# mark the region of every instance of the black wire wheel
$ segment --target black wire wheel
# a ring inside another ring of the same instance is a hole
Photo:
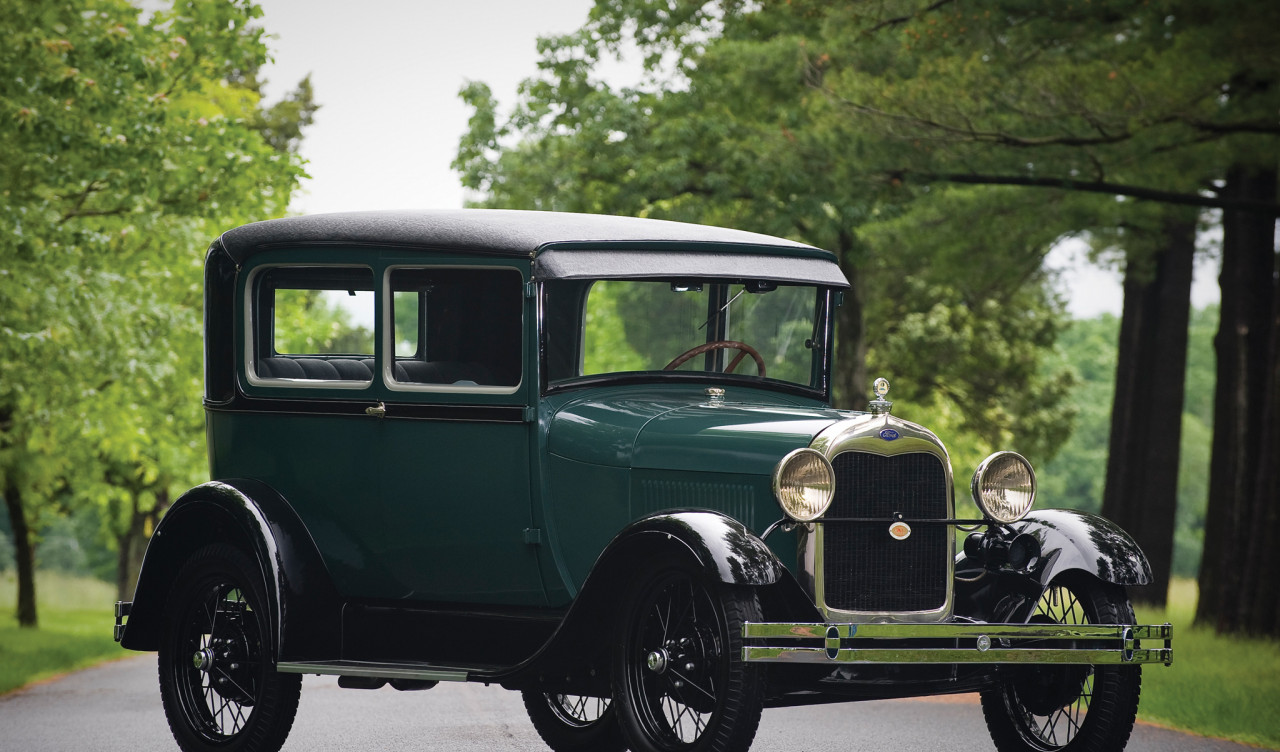
[[[523,702],[532,723],[547,746],[556,752],[620,752],[625,749],[610,699],[583,695],[552,693],[530,689],[522,691]]]
[[[301,675],[275,672],[269,622],[256,565],[239,550],[217,543],[197,551],[180,571],[166,607],[158,664],[162,701],[171,730],[180,747],[188,752],[275,752],[282,746],[293,723],[300,695]]]
[[[980,694],[985,719],[997,749],[1003,752],[1120,752],[1126,745],[1136,717],[1141,681],[1140,665],[1040,665],[1016,668],[1005,682]],[[1133,610],[1122,587],[1105,583],[1091,576],[1079,573],[1055,579],[1039,600],[1032,623],[1091,624],[1134,623]]]
[[[742,660],[742,623],[761,620],[759,603],[754,590],[707,581],[701,572],[674,562],[643,578],[622,614],[612,676],[615,706],[623,735],[633,752],[724,752],[747,749],[756,733],[762,708],[762,688],[758,669]]]

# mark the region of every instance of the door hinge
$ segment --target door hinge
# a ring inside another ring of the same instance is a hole
[[[525,284],[525,288],[524,292],[527,299],[532,299],[536,297],[537,284],[534,280],[530,280]]]
[[[541,544],[541,530],[537,528],[527,528],[523,530],[524,536],[524,541],[526,544],[536,546]]]
[[[530,406],[525,406],[523,409],[523,422],[530,423],[536,422],[537,418],[537,411],[536,407]]]

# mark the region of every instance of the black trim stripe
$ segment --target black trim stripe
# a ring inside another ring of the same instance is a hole
[[[281,413],[299,415],[349,416],[378,420],[420,420],[519,423],[524,422],[524,407],[519,405],[468,405],[383,402],[387,413],[381,418],[368,415],[365,410],[381,403],[377,400],[364,400],[260,398],[237,394],[233,399],[223,403],[205,402],[205,409],[212,412],[243,413]]]

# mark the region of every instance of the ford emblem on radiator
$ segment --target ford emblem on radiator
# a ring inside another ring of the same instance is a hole
[[[882,440],[889,441],[897,440],[900,436],[896,430],[887,428],[880,431],[879,436]]]

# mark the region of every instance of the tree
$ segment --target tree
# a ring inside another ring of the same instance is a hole
[[[1270,577],[1280,573],[1275,551],[1280,542],[1280,493],[1276,480],[1278,444],[1275,428],[1277,403],[1280,399],[1280,349],[1277,345],[1277,308],[1280,304],[1276,275],[1275,219],[1262,213],[1225,210],[1221,277],[1222,298],[1220,326],[1214,343],[1217,357],[1213,445],[1204,553],[1199,582],[1201,595],[1197,608],[1197,622],[1214,625],[1219,632],[1240,632],[1272,636],[1280,635],[1280,618]],[[1232,197],[1274,202],[1278,191],[1275,151],[1268,162],[1253,170],[1237,164],[1229,170],[1222,193]]]
[[[1036,472],[1043,504],[1100,513],[1107,469],[1110,414],[1114,399],[1120,321],[1108,313],[1095,318],[1072,321],[1058,341],[1059,357],[1076,373],[1077,385],[1072,391],[1071,403],[1078,413],[1076,428],[1055,458]],[[1174,576],[1197,577],[1204,534],[1212,418],[1214,370],[1211,340],[1219,318],[1216,305],[1193,311],[1189,337],[1179,460],[1178,504],[1173,562]]]
[[[1131,368],[1131,364],[1177,364],[1184,358],[1187,283],[1190,260],[1187,229],[1168,233],[1169,243],[1141,245],[1142,215],[1170,211],[1142,205],[1220,207],[1276,214],[1274,195],[1229,195],[1211,189],[1233,160],[1269,154],[1280,131],[1274,120],[1274,56],[1251,29],[1268,28],[1278,20],[1276,8],[1244,3],[1209,11],[1197,3],[1116,2],[1036,5],[1014,2],[857,5],[846,8],[844,36],[833,36],[814,61],[822,91],[849,116],[900,148],[879,153],[870,167],[891,179],[1052,188],[1143,199],[1115,224],[1092,223],[1078,228],[1104,234],[1129,231],[1121,243],[1129,257],[1124,327],[1104,512],[1132,531],[1151,556],[1157,584],[1139,596],[1162,604],[1170,566],[1176,499],[1182,368]],[[898,36],[904,56],[901,65],[883,68],[857,48],[868,36]],[[1195,217],[1175,221],[1189,229]],[[1169,272],[1144,274],[1153,265]]]
[[[275,151],[263,136],[258,92],[237,84],[266,59],[261,30],[251,25],[261,12],[247,0],[217,3],[184,2],[141,21],[139,9],[122,0],[88,0],[70,5],[14,0],[0,19],[7,43],[0,52],[0,227],[0,480],[14,537],[19,575],[18,614],[22,626],[36,625],[32,538],[60,496],[73,495],[120,500],[122,494],[102,492],[112,481],[161,499],[160,478],[181,476],[191,463],[192,363],[198,363],[199,267],[212,229],[282,213],[302,169],[296,155]],[[174,419],[174,432],[151,437],[158,452],[144,462],[139,436]],[[174,411],[179,399],[191,407]]]
[[[1221,180],[1232,163],[1274,163],[1277,58],[1255,29],[1276,27],[1280,9],[1243,0],[1212,8],[1186,1],[1107,0],[1080,4],[1048,4],[1011,0],[828,4],[811,0],[758,6],[733,0],[711,3],[676,0],[617,0],[598,4],[586,26],[574,35],[543,42],[545,78],[530,84],[516,118],[496,126],[492,103],[469,91],[479,117],[457,160],[466,177],[493,202],[532,206],[563,201],[568,193],[622,212],[683,210],[734,201],[753,209],[744,222],[759,229],[782,205],[793,220],[778,227],[836,249],[850,270],[867,271],[866,223],[874,211],[927,204],[921,191],[947,183],[1065,190],[1094,198],[1092,218],[1030,217],[1062,232],[1124,235],[1134,294],[1160,301],[1177,297],[1175,274],[1155,275],[1156,290],[1142,279],[1152,254],[1177,256],[1186,233],[1166,233],[1166,246],[1133,241],[1145,219],[1174,207],[1225,208],[1273,216],[1280,210],[1273,195],[1223,192]],[[1173,380],[1155,390],[1165,398],[1117,409],[1115,468],[1141,468],[1112,474],[1110,498],[1140,505],[1148,516],[1174,517],[1177,461],[1146,462],[1177,455],[1181,367],[1160,374]],[[617,51],[625,40],[633,40],[663,85],[614,95],[589,76],[602,51]],[[1123,342],[1149,344],[1142,353],[1125,352],[1121,363],[1177,363],[1184,355],[1173,333],[1187,326],[1165,314],[1137,317]],[[855,383],[860,383],[869,312],[865,273],[858,273],[838,345]],[[1160,583],[1168,580],[1168,524],[1138,534],[1153,553]],[[796,197],[810,197],[809,208],[828,207],[830,222],[806,212]],[[679,135],[652,149],[663,129]],[[809,179],[804,187],[785,182],[798,174]],[[1132,490],[1163,488],[1138,500]],[[1136,300],[1129,307],[1135,314],[1149,305]],[[575,146],[591,158],[575,161]],[[1141,199],[1116,204],[1116,195]],[[503,137],[523,140],[502,148]]]
[[[1163,248],[1148,254],[1130,253],[1124,279],[1124,292],[1105,489],[1101,513],[1135,537],[1150,561],[1154,582],[1131,590],[1135,599],[1162,606],[1166,603],[1173,562],[1186,370],[1175,366],[1186,363],[1190,295],[1195,248],[1196,216],[1184,209],[1165,217],[1155,239]]]
[[[864,232],[874,220],[897,217],[916,196],[901,188],[866,179],[849,155],[867,144],[805,86],[804,35],[820,33],[819,24],[785,11],[742,12],[738,6],[727,7],[710,42],[692,45],[659,22],[628,31],[625,15],[648,4],[599,5],[587,26],[572,35],[542,41],[542,77],[526,82],[513,116],[503,121],[486,86],[471,83],[461,95],[476,110],[455,162],[465,186],[480,193],[486,206],[618,213],[729,225],[803,240],[835,251],[853,286],[838,314],[835,386],[838,402],[853,407],[865,404],[874,343],[882,343],[883,367],[903,376],[907,400],[927,407],[935,398],[954,405],[953,414],[973,417],[964,427],[984,426],[983,443],[1008,438],[1007,425],[1026,426],[1018,433],[1049,452],[1066,433],[1057,408],[1063,391],[1056,378],[1026,364],[1053,334],[1057,303],[1045,294],[1038,261],[1057,234],[1041,223],[1040,230],[971,242],[999,259],[992,266],[1003,269],[1005,258],[1017,257],[997,286],[964,269],[970,260],[958,248],[935,280],[968,275],[974,284],[920,293],[924,285],[903,278],[902,270],[929,266],[928,254],[959,244],[955,236],[933,231],[931,245],[898,246]],[[673,57],[669,72],[654,67],[649,84],[615,91],[595,77],[595,68],[628,33],[645,41],[654,63]],[[976,336],[984,346],[1008,341],[1007,357],[991,358],[987,370],[974,371],[961,346],[947,348],[950,358],[913,369],[892,359],[906,351],[924,351],[932,323],[954,326],[959,339]],[[957,190],[956,198],[998,212],[996,201],[980,202]],[[1017,312],[1002,296],[1011,294],[1035,313]],[[1018,326],[1017,317],[1025,314],[1034,326]],[[965,219],[955,214],[949,218],[957,228]]]

